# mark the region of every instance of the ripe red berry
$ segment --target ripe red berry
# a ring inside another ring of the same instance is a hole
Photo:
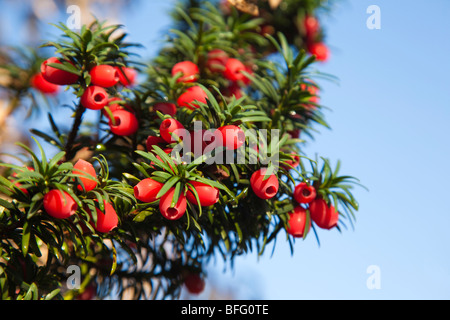
[[[25,194],[28,195],[29,195],[29,193],[27,189],[22,187],[22,184],[18,183],[20,182],[15,182],[13,185]]]
[[[225,70],[225,66],[229,58],[228,54],[224,51],[220,49],[214,49],[209,52],[208,51],[206,66],[211,72],[221,72]]]
[[[329,52],[328,47],[323,43],[319,42],[317,43],[313,43],[308,45],[308,51],[313,55],[315,55],[317,60],[320,61],[324,61],[328,60],[329,56]]]
[[[295,139],[295,138],[299,138],[301,131],[300,129],[295,129],[293,130],[289,130],[288,133],[291,137]]]
[[[44,78],[41,73],[40,73],[33,75],[30,80],[30,85],[42,93],[45,94],[53,95],[57,93],[59,89],[59,86],[48,81],[44,79]]]
[[[184,126],[177,120],[173,118],[168,118],[163,120],[160,126],[160,134],[163,139],[168,143],[176,142],[180,139],[178,138],[182,138],[183,133],[184,132],[180,130],[185,130]]]
[[[242,78],[242,83],[245,85],[249,85],[251,83],[251,79],[246,76],[244,76],[243,80]],[[248,74],[252,75],[253,73],[253,71],[251,67],[249,66],[245,66],[245,70]]]
[[[312,38],[319,32],[320,26],[318,19],[316,17],[307,15],[304,20],[304,26],[306,34],[306,35],[308,38]]]
[[[108,65],[98,65],[93,67],[90,71],[91,80],[92,84],[103,87],[108,88],[106,87],[111,87],[117,84],[120,79],[118,70],[114,66]]]
[[[199,108],[199,106],[195,101],[206,103],[207,95],[207,93],[199,86],[194,86],[187,88],[185,92],[180,95],[177,100],[177,103],[178,107],[186,107],[189,109]]]
[[[300,157],[293,152],[292,153],[292,157],[291,155],[292,160],[289,160],[283,161],[287,164],[291,166],[285,166],[283,167],[287,170],[290,170],[292,166],[292,168],[294,168],[298,166],[300,162]]]
[[[108,103],[109,99],[108,94],[104,88],[97,86],[89,86],[84,92],[80,100],[81,103],[85,108],[93,110],[99,110],[103,108]]]
[[[119,79],[119,83],[126,87],[131,86],[132,86],[136,83],[137,71],[134,69],[126,67],[120,67],[116,66],[115,68],[118,72]]]
[[[78,190],[83,191],[83,185],[86,192],[89,191],[93,190],[97,186],[97,182],[95,178],[96,176],[96,172],[92,164],[82,159],[80,159],[75,163],[73,173],[75,174],[85,176],[83,177],[78,177],[82,183],[76,187]]]
[[[223,145],[224,146],[229,150],[234,150],[240,148],[245,142],[245,134],[243,130],[239,127],[234,125],[227,125],[221,127],[217,129],[220,133],[222,137],[222,141]]]
[[[217,141],[221,141],[222,139],[221,134],[218,130],[214,130],[210,129],[209,130],[201,129],[202,130],[197,130],[190,132],[191,145],[190,146],[190,151],[197,157],[210,152],[216,147],[216,138],[220,135],[220,137]]]
[[[134,192],[135,198],[143,202],[148,203],[153,202],[157,200],[157,195],[160,190],[163,186],[164,184],[150,178],[147,178],[142,180],[137,184],[136,184],[134,188]]]
[[[199,274],[195,273],[190,273],[185,277],[184,282],[185,286],[189,293],[194,294],[199,294],[204,291],[205,285],[205,281]]]
[[[315,199],[310,203],[309,207],[311,218],[320,228],[326,229],[330,229],[336,226],[339,218],[339,214],[332,205],[328,206],[325,200],[321,199]]]
[[[223,92],[224,96],[232,97],[233,95],[236,99],[240,99],[243,95],[241,88],[236,82],[232,82],[228,87],[224,88]]]
[[[302,182],[295,187],[293,195],[295,200],[299,203],[309,203],[315,199],[316,197],[316,191],[314,187],[304,182]]]
[[[182,82],[187,83],[194,82],[198,79],[199,75],[199,70],[198,66],[194,63],[190,61],[183,61],[175,64],[172,68],[171,72],[172,76],[176,76],[179,72],[183,73],[181,77],[177,79],[177,82]]]
[[[112,112],[115,123],[110,119],[109,124],[111,132],[117,135],[124,136],[128,136],[134,134],[138,130],[139,126],[138,120],[135,115],[131,112],[124,110],[119,110]]]
[[[173,199],[176,188],[172,188],[167,192],[160,198],[159,207],[161,213],[166,219],[171,220],[176,220],[181,218],[185,213],[187,205],[186,196],[181,192],[179,199]],[[175,203],[173,207],[171,205],[173,200]]]
[[[158,111],[162,113],[163,114],[167,114],[173,117],[176,113],[176,105],[172,103],[166,102],[157,102],[153,107],[155,112]]]
[[[14,185],[16,187],[20,190],[27,195],[29,195],[29,193],[27,189],[26,188],[22,188],[22,184],[18,182],[15,182]],[[18,174],[17,172],[13,172],[11,176],[15,179],[9,180],[12,182],[14,182],[16,178],[18,178]],[[32,167],[27,167],[28,171],[34,171],[34,168]],[[20,171],[22,171],[21,169]]]
[[[77,212],[78,206],[74,199],[66,192],[58,189],[54,189],[46,193],[43,199],[44,210],[51,216],[58,219],[64,219],[69,217]]]
[[[154,136],[148,136],[146,143],[147,151],[152,151],[154,145],[158,145],[160,146],[166,144],[166,141],[160,137]]]
[[[319,90],[316,86],[303,83],[300,86],[303,91],[308,91],[311,96],[308,100],[309,101],[316,104],[319,102],[319,98],[318,93],[319,95]],[[314,109],[316,106],[311,104],[307,104],[306,107],[310,109]]]
[[[40,70],[42,75],[45,80],[51,83],[59,85],[68,85],[73,84],[77,82],[79,78],[79,76],[73,73],[50,66],[47,64],[62,64],[60,60],[56,57],[52,57],[42,62]]]
[[[274,174],[270,174],[268,178],[264,180],[265,175],[267,171],[267,168],[262,168],[253,173],[250,179],[250,184],[252,189],[257,196],[262,199],[269,199],[273,197],[277,194],[279,186],[279,182],[277,176]]]
[[[303,237],[306,230],[306,233],[308,233],[310,229],[311,225],[311,220],[309,220],[309,223],[307,227],[306,223],[307,219],[307,214],[306,209],[300,206],[296,206],[293,211],[289,213],[288,225],[287,230],[288,234],[289,234],[297,238]]]
[[[179,163],[176,158],[172,157],[172,154],[173,148],[167,148],[162,150],[171,158],[175,165],[178,165]],[[164,162],[159,155],[156,155],[156,158],[161,161]],[[151,161],[150,165],[153,169],[155,163],[152,161]],[[169,163],[168,162],[169,167],[173,170],[173,168],[171,164]],[[163,170],[165,170],[164,168]]]
[[[235,58],[229,58],[226,63],[225,66],[224,74],[225,78],[226,78],[231,81],[239,81],[239,80],[243,81],[246,76],[240,71],[247,71],[247,70],[244,64],[239,60]]]
[[[219,198],[219,191],[217,188],[213,187],[201,182],[195,181],[191,181],[188,183],[192,184],[198,195],[201,206],[211,206],[218,202]],[[188,201],[189,201],[197,206],[198,203],[193,192],[189,190],[192,187],[189,187],[186,196]]]
[[[131,112],[133,112],[133,111],[132,107],[126,104],[118,103],[123,101],[121,98],[117,97],[111,97],[113,98],[109,98],[108,103],[104,106],[107,107],[108,107],[111,112],[112,113],[118,110],[127,110]],[[109,115],[105,108],[104,109],[103,107],[102,112],[106,117],[109,117]]]
[[[104,202],[104,212],[103,212],[98,208],[96,208],[97,218],[96,224],[92,222],[92,225],[97,232],[106,233],[110,232],[111,231],[115,228],[117,227],[119,221],[118,216],[113,206],[109,203],[105,201]],[[92,217],[92,214],[89,210],[89,212]]]
[[[83,292],[76,297],[76,300],[93,300],[95,297],[97,293],[97,290],[96,285],[92,284],[90,284],[85,288]]]

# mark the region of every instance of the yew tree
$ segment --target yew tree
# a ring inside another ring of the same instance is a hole
[[[43,43],[39,48],[1,51],[0,68],[14,80],[1,88],[16,104],[41,110],[39,121],[49,121],[49,131],[31,129],[33,145],[17,143],[23,152],[9,155],[11,160],[1,163],[0,192],[0,299],[88,299],[92,298],[171,299],[179,297],[183,285],[192,293],[201,293],[207,280],[206,266],[212,257],[220,257],[231,265],[237,256],[254,253],[261,255],[276,248],[275,241],[287,241],[294,253],[295,244],[308,237],[320,238],[320,233],[332,229],[343,230],[353,226],[358,205],[351,189],[359,184],[355,177],[339,174],[340,163],[323,156],[308,155],[302,150],[305,143],[314,143],[314,136],[320,128],[329,129],[320,100],[320,83],[330,77],[316,70],[330,58],[321,21],[326,18],[331,2],[318,0],[230,1],[180,1],[172,11],[173,26],[158,54],[149,61],[140,60],[141,44],[129,42],[121,26],[97,20],[74,31],[62,23],[53,24],[60,32],[59,39]],[[50,112],[45,116],[41,98],[50,99],[68,110],[66,120],[60,124]],[[75,269],[80,272],[78,285],[72,276]],[[42,56],[43,49],[53,51],[52,55]],[[85,121],[88,114],[97,121]]]

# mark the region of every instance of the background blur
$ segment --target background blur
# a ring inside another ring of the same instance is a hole
[[[305,149],[306,154],[328,157],[332,162],[342,160],[342,173],[357,177],[369,190],[355,189],[355,196],[360,205],[355,228],[343,232],[319,230],[320,247],[312,234],[304,241],[296,241],[293,256],[286,241],[281,236],[277,241],[273,256],[270,249],[259,259],[255,253],[235,259],[234,269],[219,259],[209,265],[207,287],[202,295],[194,297],[183,292],[183,299],[410,299],[450,299],[450,208],[449,204],[450,122],[450,1],[436,0],[431,2],[398,0],[342,0],[329,16],[320,17],[332,52],[329,62],[316,66],[321,71],[336,76],[340,82],[321,82],[321,102],[331,109],[325,113],[332,130],[321,130]],[[146,47],[137,51],[143,60],[149,59],[158,51],[171,22],[169,11],[173,8],[174,0],[150,0],[116,1],[98,0],[88,11],[82,10],[82,19],[90,19],[86,12],[92,12],[100,19],[123,23],[131,41],[142,43]],[[59,33],[47,24],[67,20],[66,7],[71,3],[86,7],[89,1],[60,1],[44,0],[26,1],[0,0],[0,45],[38,45]],[[381,11],[381,29],[368,30],[366,23],[371,14],[366,11],[370,5],[377,5]],[[47,128],[45,115],[29,119],[23,127],[23,135],[29,135],[28,128]],[[21,113],[14,115],[18,124],[24,122]]]

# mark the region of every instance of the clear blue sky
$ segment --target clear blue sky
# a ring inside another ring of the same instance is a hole
[[[208,267],[210,281],[240,298],[279,299],[450,299],[450,293],[450,212],[448,191],[450,148],[448,140],[450,136],[450,41],[450,1],[436,0],[430,2],[399,0],[344,0],[323,23],[332,55],[329,62],[318,66],[319,70],[339,77],[339,84],[322,81],[322,103],[332,109],[325,114],[333,130],[322,130],[304,151],[311,156],[317,153],[334,161],[342,160],[342,173],[358,177],[369,190],[356,189],[355,194],[360,204],[355,230],[333,231],[319,230],[320,248],[313,236],[295,243],[295,251],[292,257],[288,245],[280,236],[274,256],[267,254],[258,260],[256,253],[236,259],[234,271],[223,272],[223,265],[220,260]],[[174,1],[141,1],[124,14],[123,19],[132,40],[144,44],[147,48],[141,55],[149,57],[156,52],[170,20],[167,12]],[[367,7],[374,4],[381,8],[381,30],[370,30],[366,27]],[[373,265],[379,267],[381,288],[370,290],[366,284],[368,277],[367,268]],[[209,283],[205,294],[209,293]]]

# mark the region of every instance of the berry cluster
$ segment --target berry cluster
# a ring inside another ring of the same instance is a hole
[[[135,114],[130,106],[126,105],[124,101],[120,98],[115,96],[111,97],[106,89],[119,85],[126,87],[131,86],[136,82],[137,72],[131,68],[101,64],[93,67],[89,70],[90,81],[90,85],[86,87],[80,99],[80,104],[87,109],[96,110],[102,110],[102,112],[109,120],[109,124],[111,132],[117,135],[124,136],[128,136],[133,134],[138,130],[139,124]],[[52,57],[42,62],[40,73],[33,76],[31,81],[33,86],[42,92],[48,94],[56,93],[60,86],[76,84],[80,80],[80,76],[65,70],[54,67],[50,64],[64,64],[56,57]],[[74,66],[69,60],[64,62]]]
[[[181,192],[174,205],[172,205],[172,201],[174,198],[175,188],[171,188],[162,195],[158,197],[158,195],[164,184],[157,181],[151,178],[147,178],[142,180],[134,186],[134,194],[136,199],[144,203],[152,203],[159,200],[159,209],[163,217],[169,220],[178,220],[185,214],[188,200],[191,204],[207,207],[213,205],[219,201],[219,190],[216,188],[201,182],[195,181],[190,181],[188,187],[186,187],[186,192]],[[198,196],[199,201],[196,200]],[[196,193],[197,197],[193,194]]]
[[[309,232],[311,225],[311,221],[315,222],[320,228],[327,229],[331,229],[337,226],[339,214],[332,205],[328,205],[324,199],[317,197],[317,193],[315,188],[305,182],[302,182],[295,187],[293,196],[297,204],[292,212],[289,213],[288,225],[287,232],[294,237],[304,237]],[[310,215],[310,219],[308,219],[307,210],[309,210]],[[306,205],[306,208],[301,205]]]
[[[208,52],[207,57],[206,66],[211,73],[219,75],[229,81],[223,91],[226,96],[233,96],[237,99],[241,98],[243,94],[241,89],[247,86],[251,83],[251,80],[245,73],[252,75],[253,71],[251,65],[245,64],[237,58],[230,57],[224,50],[218,49],[214,49]]]
[[[305,32],[306,47],[309,53],[316,56],[316,59],[320,61],[324,61],[328,60],[329,56],[329,50],[326,44],[320,40],[321,29],[319,21],[315,16],[307,15],[306,16],[303,21],[303,25]]]
[[[71,195],[67,192],[59,189],[52,189],[43,196],[43,206],[46,213],[57,219],[65,219],[69,218],[76,213],[78,209],[78,205]],[[74,164],[72,172],[77,178],[76,188],[81,193],[86,193],[96,188],[98,184],[96,171],[92,164],[82,159],[80,159]],[[93,228],[98,232],[103,233],[107,233],[117,227],[119,220],[116,212],[113,206],[104,200],[104,210],[103,212],[96,208],[96,214],[95,219],[89,208],[85,208],[90,216],[90,222]]]
[[[294,54],[292,38],[286,38],[273,22],[253,19],[233,13],[224,17],[211,3],[205,2],[205,6],[179,13],[189,26],[187,33],[175,32],[169,44],[153,62],[147,65],[147,79],[135,86],[137,71],[124,66],[145,64],[129,60],[127,48],[132,45],[110,35],[120,27],[104,27],[98,22],[76,33],[61,25],[66,37],[75,41],[46,44],[56,48],[59,56],[32,62],[31,75],[39,64],[41,72],[30,79],[31,86],[45,94],[56,94],[61,86],[70,86],[77,100],[73,124],[68,134],[60,130],[49,114],[52,133],[34,132],[61,151],[49,162],[39,144],[42,161],[26,146],[22,146],[32,157],[33,167],[5,166],[17,170],[5,179],[0,179],[0,189],[12,202],[0,201],[4,214],[0,217],[11,242],[11,253],[20,247],[27,253],[39,256],[38,241],[46,245],[58,260],[87,265],[99,284],[125,265],[116,259],[118,252],[128,254],[133,261],[144,262],[129,273],[116,273],[117,279],[132,277],[138,272],[135,298],[143,298],[147,287],[155,298],[159,294],[152,284],[154,277],[165,297],[176,293],[182,283],[190,293],[197,294],[205,289],[203,263],[217,251],[227,260],[256,248],[262,255],[267,244],[275,240],[279,231],[286,232],[289,240],[306,237],[311,228],[338,229],[338,221],[345,227],[345,214],[351,219],[352,209],[357,210],[357,204],[350,191],[352,178],[339,176],[324,157],[324,166],[319,170],[317,161],[310,160],[312,171],[307,170],[302,159],[299,134],[309,135],[313,123],[326,124],[320,111],[318,85],[310,79],[309,67],[315,60],[303,49]],[[322,62],[328,58],[328,48],[321,46],[322,32],[316,17],[307,16],[304,22],[302,48],[308,43],[309,52]],[[83,114],[88,110],[99,111],[99,126],[86,126],[90,133],[80,133]],[[286,65],[263,60],[277,50]],[[47,260],[49,274],[57,271],[52,260]],[[95,159],[100,162],[97,170],[88,159]],[[113,256],[110,269],[102,264]],[[296,28],[303,25],[295,19]]]

